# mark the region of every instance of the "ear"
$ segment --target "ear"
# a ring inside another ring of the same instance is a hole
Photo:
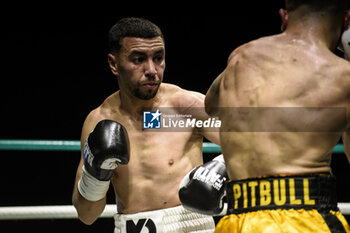
[[[111,70],[113,74],[117,76],[119,75],[119,71],[116,59],[116,56],[110,53],[107,56],[108,63]]]
[[[345,31],[348,30],[349,26],[350,14],[350,10],[347,10],[344,20],[344,26],[343,30]]]
[[[281,19],[281,28],[280,28],[282,32],[286,30],[288,23],[288,14],[287,10],[286,10],[282,8],[279,11],[279,12]]]

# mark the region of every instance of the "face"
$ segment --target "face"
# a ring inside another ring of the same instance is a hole
[[[109,63],[112,71],[118,78],[119,86],[121,91],[139,99],[146,100],[152,99],[156,94],[162,81],[165,67],[165,48],[163,40],[161,37],[157,37],[149,39],[130,37],[123,38],[123,45],[119,54],[120,55],[115,55],[109,54],[108,57]]]

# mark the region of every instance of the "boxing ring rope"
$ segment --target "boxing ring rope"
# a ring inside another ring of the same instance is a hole
[[[77,213],[73,205],[53,205],[51,206],[29,206],[7,207],[0,207],[0,220],[29,220],[50,219],[71,219],[78,218]],[[112,218],[117,211],[117,206],[114,204],[107,204],[103,212],[99,218]]]
[[[0,150],[34,150],[38,151],[42,150],[55,151],[80,151],[81,147],[80,141],[76,140],[32,140],[10,139],[0,139]],[[211,143],[207,142],[203,142],[203,153],[221,153],[221,149],[218,145]],[[338,144],[333,148],[333,153],[344,153],[344,149],[343,144]]]
[[[75,208],[71,205],[53,205],[51,206],[26,206],[4,207],[0,207],[0,220],[24,220],[53,219],[73,219],[78,217]],[[0,150],[23,150],[46,151],[80,151],[80,141],[76,140],[29,140],[7,139],[0,139]],[[117,210],[116,204],[107,204],[100,218],[109,218],[113,217]],[[221,153],[221,148],[217,145],[207,142],[203,142],[203,153]],[[350,215],[350,203],[338,203],[338,206],[341,212],[345,215]],[[333,148],[333,153],[344,153],[344,149],[342,144],[338,144]]]
[[[0,220],[29,220],[50,219],[71,219],[78,218],[77,213],[75,209],[72,205],[54,205],[50,206],[31,206],[9,207],[0,207]],[[117,206],[114,204],[107,204],[103,212],[99,218],[112,218],[117,211]],[[350,215],[350,203],[338,203],[338,206],[341,212],[345,215]]]

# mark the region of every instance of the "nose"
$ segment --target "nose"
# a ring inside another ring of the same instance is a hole
[[[145,64],[145,73],[146,77],[153,77],[157,74],[156,65],[153,60],[149,59],[151,60],[148,60]]]

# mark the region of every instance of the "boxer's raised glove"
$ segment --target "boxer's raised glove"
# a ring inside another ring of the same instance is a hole
[[[97,124],[95,128],[88,136],[85,142],[84,149],[84,164],[82,170],[82,176],[78,184],[78,189],[81,195],[86,199],[92,201],[97,201],[103,198],[106,194],[109,188],[110,180],[114,170],[118,164],[127,164],[129,161],[129,141],[127,131],[120,123],[110,120],[102,120]]]
[[[190,210],[196,212],[208,215],[218,215],[223,211],[224,205],[223,199],[225,194],[225,182],[227,179],[226,167],[224,162],[223,155],[221,155],[208,162],[191,170],[182,180],[179,187],[179,197],[182,204],[185,208]]]

